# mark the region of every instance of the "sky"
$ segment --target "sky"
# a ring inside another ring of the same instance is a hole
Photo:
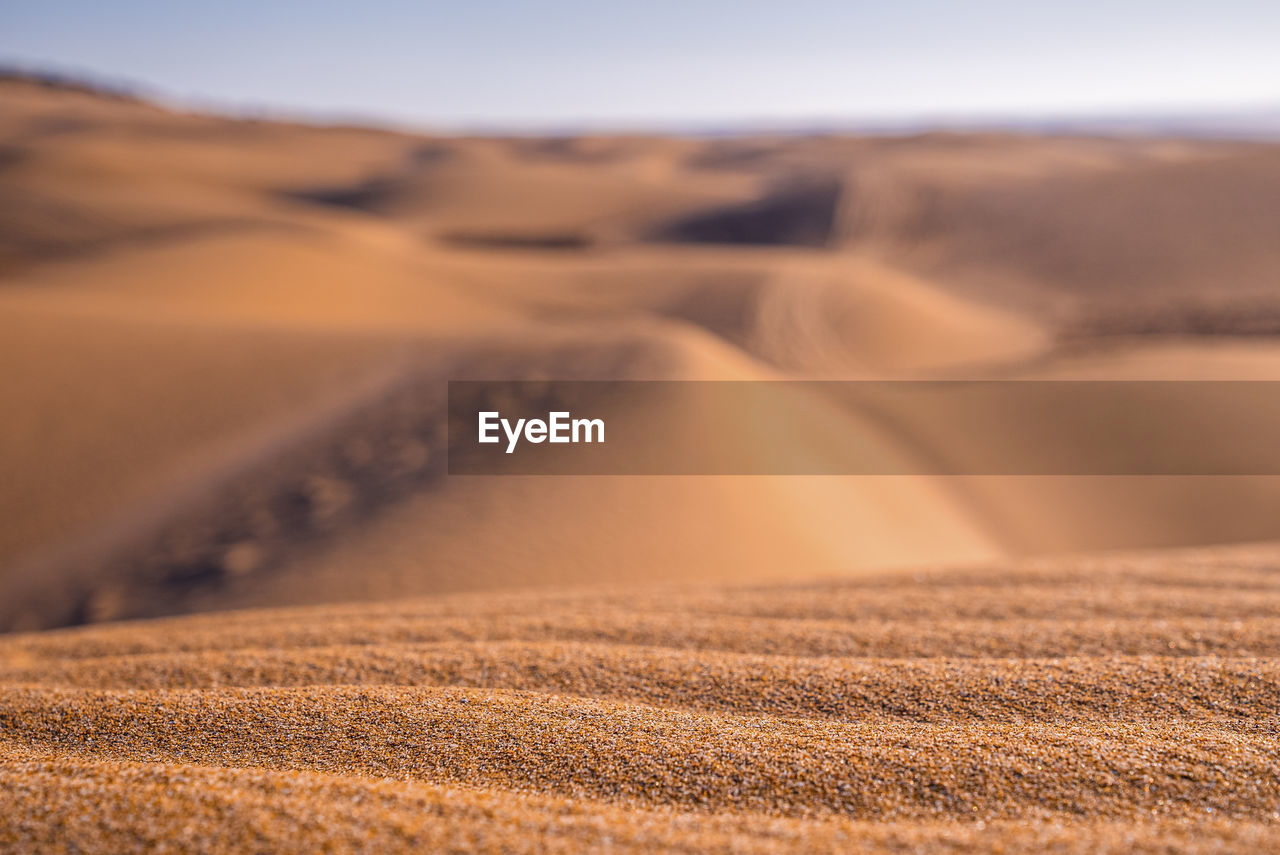
[[[0,64],[88,74],[143,85],[180,102],[226,109],[373,119],[438,127],[499,127],[697,125],[743,122],[830,122],[964,116],[1060,116],[1170,110],[1280,106],[1280,0],[973,0],[769,0],[651,0],[642,3],[611,0],[451,0],[447,2],[248,0],[143,2],[139,0],[3,0],[0,4]]]

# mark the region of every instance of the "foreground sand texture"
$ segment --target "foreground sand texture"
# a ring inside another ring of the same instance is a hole
[[[469,595],[387,604],[230,613],[12,636],[0,640],[0,781],[8,803],[0,822],[0,848],[118,852],[161,843],[199,851],[452,848],[500,851],[590,850],[807,851],[1263,851],[1280,845],[1280,554],[1273,548],[1237,548],[868,576],[856,582],[785,586]]]

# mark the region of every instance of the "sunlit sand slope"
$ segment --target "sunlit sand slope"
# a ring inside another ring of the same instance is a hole
[[[704,849],[722,851],[984,851],[999,842],[1008,851],[1186,851],[1275,847],[1280,796],[1280,747],[1273,712],[1280,703],[1280,579],[1275,548],[1254,547],[868,576],[861,581],[797,586],[462,595],[394,604],[244,612],[11,636],[0,642],[0,779],[18,808],[0,816],[0,845],[110,851],[164,839],[213,851],[252,845],[295,851],[373,842],[392,851],[428,845],[491,849]]]
[[[970,563],[1052,552],[1277,539],[1277,479],[454,478],[445,474],[441,399],[448,379],[1111,378],[1280,377],[1276,190],[1280,175],[1275,144],[974,134],[711,138],[628,135],[530,139],[459,137],[182,113],[138,100],[0,78],[0,501],[0,632],[237,608],[342,602],[531,586],[852,578],[891,567]],[[824,434],[874,445],[905,461],[942,458],[958,443],[998,454],[1007,446],[996,430],[902,429],[846,403],[816,406]],[[1034,438],[1053,425],[1053,415],[1031,410],[1000,417],[1001,429]],[[655,425],[663,435],[688,438],[707,428],[696,407]],[[741,431],[759,457],[792,447],[788,438]]]

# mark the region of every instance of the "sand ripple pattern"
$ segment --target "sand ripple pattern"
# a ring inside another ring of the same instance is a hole
[[[1235,549],[878,576],[842,583],[743,588],[698,588],[463,595],[388,604],[229,613],[10,636],[0,640],[0,789],[9,805],[0,817],[0,850],[125,851],[168,843],[186,850],[227,850],[758,851],[1259,851],[1280,847],[1280,579],[1272,552]]]

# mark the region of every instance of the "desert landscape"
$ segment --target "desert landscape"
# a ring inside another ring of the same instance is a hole
[[[1261,851],[1280,847],[1280,477],[1165,475],[458,476],[448,474],[448,380],[1280,380],[1280,143],[1189,138],[1011,133],[472,136],[214,115],[37,75],[0,77],[0,535],[0,851],[234,851]],[[922,460],[1000,438],[892,428],[846,399],[813,403],[830,432]],[[1055,415],[1036,409],[1000,414],[1008,431],[1036,436]],[[693,408],[660,429],[696,433],[701,417]],[[1187,411],[1186,430],[1234,416]]]

